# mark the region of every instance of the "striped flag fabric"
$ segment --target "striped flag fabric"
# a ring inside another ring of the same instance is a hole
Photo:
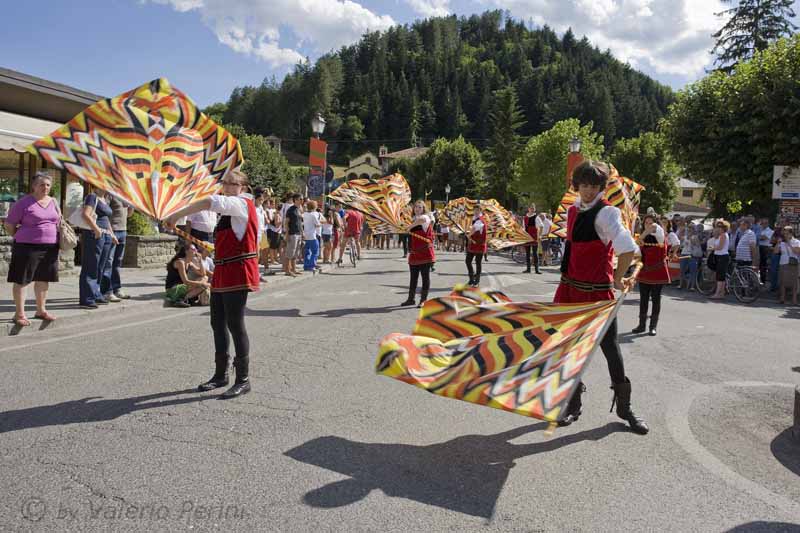
[[[411,190],[405,178],[399,174],[395,174],[379,179],[361,179],[349,180],[327,196],[332,200],[364,213],[373,232],[378,234],[385,233],[406,233],[406,229],[411,222]]]

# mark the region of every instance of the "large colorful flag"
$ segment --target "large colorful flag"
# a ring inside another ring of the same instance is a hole
[[[182,207],[217,193],[223,176],[243,163],[241,148],[236,138],[200,111],[186,95],[161,78],[115,97],[102,100],[90,106],[56,131],[32,144],[28,150],[57,168],[62,169],[94,186],[107,191],[153,218],[162,220]]]
[[[592,355],[615,316],[623,299],[579,304],[561,304],[513,302],[502,292],[485,292],[460,286],[449,296],[429,300],[425,303],[411,335],[392,333],[381,340],[376,366],[377,373],[417,386],[435,394],[508,411],[554,423],[560,419]]]
[[[458,233],[465,233],[471,226],[475,207],[479,202],[487,224],[487,242],[490,247],[497,250],[512,246],[517,246],[532,242],[532,238],[508,211],[494,199],[482,200],[480,201],[462,197],[450,201],[446,206],[438,211],[443,215],[442,219],[450,221]]]
[[[618,172],[614,165],[610,165],[610,178],[606,186],[605,195],[606,199],[611,205],[619,208],[625,225],[633,234],[640,203],[640,196],[645,187],[638,183],[626,177],[619,176]],[[563,197],[554,216],[550,237],[567,238],[567,211],[574,204],[578,197],[577,193],[570,188]]]
[[[343,184],[327,197],[363,213],[376,221],[377,233],[405,233],[408,226],[411,222],[411,211],[408,207],[411,200],[411,193],[409,185],[403,176],[398,173],[381,179],[355,179]]]

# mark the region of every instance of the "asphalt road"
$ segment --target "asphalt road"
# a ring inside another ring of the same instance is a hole
[[[0,530],[115,531],[234,529],[268,531],[800,531],[800,446],[791,439],[794,386],[800,377],[789,369],[800,364],[800,310],[778,308],[765,300],[747,308],[732,301],[718,304],[673,290],[666,292],[658,337],[622,335],[623,349],[636,411],[651,425],[649,436],[634,435],[609,410],[612,395],[605,361],[599,352],[587,370],[584,413],[579,422],[546,438],[543,423],[495,410],[441,398],[373,373],[379,338],[392,331],[410,332],[417,310],[396,307],[405,297],[407,266],[394,251],[372,252],[359,265],[268,290],[249,300],[248,327],[251,336],[253,393],[234,401],[216,401],[214,393],[197,394],[193,388],[210,376],[213,360],[207,309],[157,309],[30,337],[0,340],[0,469]],[[520,266],[493,256],[485,268],[484,284],[502,288],[515,299],[548,300],[557,285],[557,272],[548,268],[543,276],[523,275]],[[442,254],[433,279],[433,295],[443,294],[465,278],[461,254]],[[622,308],[621,331],[627,332],[636,322],[638,295],[633,293]]]

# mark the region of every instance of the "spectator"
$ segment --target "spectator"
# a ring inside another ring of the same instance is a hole
[[[100,285],[100,278],[111,253],[111,246],[119,243],[112,230],[110,220],[112,210],[108,203],[105,191],[91,187],[85,199],[82,214],[83,222],[85,226],[81,232],[82,249],[81,260],[81,270],[79,280],[79,303],[81,308],[88,309],[97,309],[98,305],[104,305],[110,302],[102,296]]]
[[[736,245],[735,257],[737,265],[758,268],[759,261],[758,256],[757,238],[754,231],[751,228],[751,221],[746,217],[740,220],[739,227],[738,241]]]
[[[100,281],[100,290],[106,300],[112,302],[117,302],[130,297],[122,291],[121,274],[121,269],[127,233],[127,220],[132,211],[118,198],[109,195],[108,204],[112,211],[110,219],[111,228],[116,239],[117,244],[112,243],[109,255],[103,268]]]
[[[693,224],[688,227],[688,236],[689,246],[688,253],[690,256],[689,271],[688,290],[693,292],[696,288],[699,269],[703,259],[703,255],[702,238],[703,228],[702,224]]]
[[[786,296],[787,290],[791,295],[792,301],[792,305],[798,305],[798,281],[800,257],[800,241],[795,236],[792,226],[785,226],[782,231],[783,241],[779,244],[780,250],[780,284],[779,303],[786,303]]]
[[[176,254],[166,265],[167,273],[165,284],[166,291],[165,296],[169,303],[174,307],[185,308],[191,305],[190,300],[198,298],[204,293],[208,294],[211,286],[205,275],[205,270],[201,263],[194,263],[196,249],[193,243],[180,248]],[[193,277],[189,275],[190,264],[193,269]]]
[[[552,226],[549,213],[542,212],[537,215],[537,224],[543,256],[543,260],[544,266],[550,266],[552,257],[550,248],[551,242],[549,236]]]
[[[286,275],[294,277],[300,274],[296,268],[296,258],[302,238],[303,221],[302,216],[302,195],[295,193],[290,198],[292,203],[286,210],[286,214],[284,218],[284,233],[286,236],[286,248],[284,252],[284,271]]]
[[[7,281],[13,284],[12,290],[15,307],[14,322],[19,327],[29,326],[30,322],[25,313],[26,288],[33,280],[36,310],[34,317],[50,322],[57,318],[46,311],[46,304],[49,282],[58,282],[58,227],[61,217],[56,200],[49,195],[52,185],[52,179],[48,174],[36,172],[31,184],[32,192],[16,201],[11,208],[4,223],[8,235],[14,237]]]
[[[783,242],[782,232],[780,223],[778,223],[770,241],[771,251],[769,270],[770,292],[777,292],[778,290],[780,278],[779,272],[780,272],[781,248],[780,244]]]
[[[280,214],[276,208],[273,198],[266,198],[265,207],[267,238],[269,246],[268,250],[267,265],[271,263],[278,263],[279,259],[278,255],[280,244],[280,233],[278,230],[281,224]]]
[[[265,199],[263,189],[259,187],[254,190],[253,200],[255,208],[258,227],[257,234],[257,245],[259,252],[259,264],[265,266],[265,273],[268,269],[267,257],[268,253],[268,240],[266,234],[266,212],[263,205]],[[261,274],[260,281],[266,283],[266,278]]]
[[[201,261],[206,272],[208,276],[212,275],[215,269],[214,261],[210,254],[210,251],[204,247],[199,248],[200,257]]]
[[[323,264],[332,263],[335,219],[335,211],[329,206],[327,206],[324,213],[324,221],[321,226],[321,232],[323,248]]]
[[[774,232],[769,226],[769,218],[762,218],[758,225],[759,229],[757,233],[759,254],[759,267],[760,277],[762,284],[767,285],[767,280],[768,268],[772,251],[770,244]]]
[[[322,216],[316,211],[317,205],[315,201],[311,200],[307,202],[306,211],[303,215],[303,238],[305,242],[304,253],[304,271],[313,273],[316,269],[316,262],[319,255],[319,242],[317,239],[317,230],[322,226]]]
[[[709,298],[714,299],[724,299],[726,292],[726,277],[730,259],[729,248],[730,235],[729,237],[730,224],[726,221],[721,219],[715,224],[715,228],[713,246],[710,253],[714,256],[715,263],[714,267],[716,274],[716,292]]]
[[[217,214],[212,211],[204,210],[186,217],[186,229],[191,236],[203,241],[213,243],[214,241],[214,232],[217,222]]]

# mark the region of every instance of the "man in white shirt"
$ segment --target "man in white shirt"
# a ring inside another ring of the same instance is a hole
[[[772,249],[771,242],[774,232],[769,226],[769,218],[762,218],[759,225],[761,230],[758,236],[759,260],[760,277],[762,284],[766,284],[767,280],[768,264]]]
[[[203,241],[214,243],[214,231],[217,221],[217,214],[209,210],[204,210],[187,216],[186,228],[190,235]]]
[[[744,217],[740,222],[739,227],[739,238],[736,244],[736,261],[739,266],[749,266],[758,267],[758,252],[756,236],[752,230],[750,220]]]

